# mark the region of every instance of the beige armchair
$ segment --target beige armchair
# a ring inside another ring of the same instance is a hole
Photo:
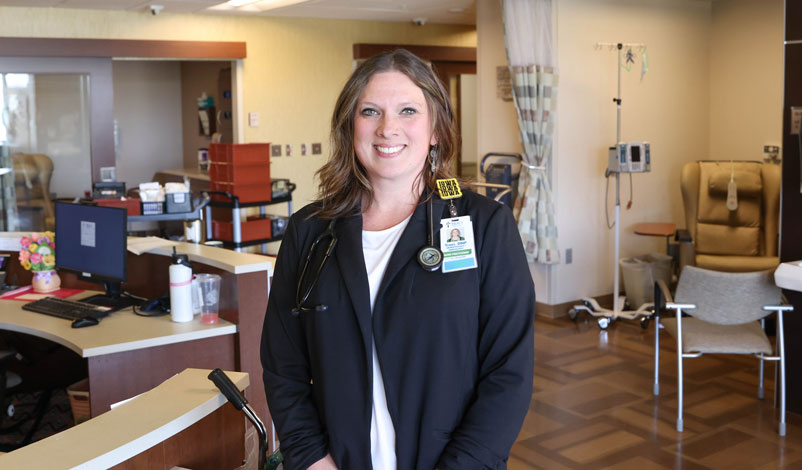
[[[41,215],[42,222],[46,230],[54,230],[54,209],[50,194],[50,183],[54,167],[52,161],[48,156],[41,154],[25,154],[19,153],[12,156],[14,171],[17,203],[21,218],[25,209]]]
[[[781,176],[780,167],[775,164],[747,161],[700,161],[686,164],[682,169],[681,186],[686,222],[686,231],[680,231],[680,269],[688,263],[706,269],[729,272],[746,272],[773,269],[779,264],[778,251],[779,203]],[[726,207],[727,191],[733,165],[738,197],[738,209],[732,212]]]

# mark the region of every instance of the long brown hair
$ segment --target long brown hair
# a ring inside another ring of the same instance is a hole
[[[354,147],[354,121],[359,97],[373,75],[384,72],[396,71],[404,74],[422,90],[427,103],[434,134],[437,142],[435,149],[437,162],[435,172],[431,172],[431,163],[428,157],[419,177],[425,184],[424,193],[431,194],[435,189],[435,179],[452,178],[451,166],[457,151],[458,143],[453,108],[445,88],[428,64],[407,50],[399,49],[394,51],[377,55],[360,64],[346,83],[337,100],[331,120],[331,154],[328,162],[315,173],[320,182],[316,203],[318,208],[313,215],[326,220],[356,214],[364,196],[368,201],[372,200],[373,190],[364,168],[358,160]]]

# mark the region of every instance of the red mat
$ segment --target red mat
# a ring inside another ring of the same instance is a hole
[[[80,289],[59,289],[55,291],[44,293],[39,293],[33,292],[31,284],[0,295],[0,299],[9,300],[16,300],[28,302],[50,296],[61,298],[66,298],[83,292],[86,290]]]

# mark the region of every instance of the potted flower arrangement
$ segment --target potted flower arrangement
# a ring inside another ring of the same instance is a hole
[[[53,232],[44,232],[42,233],[32,233],[31,236],[23,236],[20,243],[21,247],[19,255],[19,260],[23,268],[33,272],[33,278],[32,285],[34,291],[42,293],[54,291],[59,289],[61,282],[59,277],[55,270],[55,244]]]

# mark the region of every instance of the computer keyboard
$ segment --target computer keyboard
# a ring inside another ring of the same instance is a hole
[[[73,320],[88,317],[99,319],[107,315],[109,310],[108,308],[100,307],[83,302],[52,297],[45,297],[45,298],[24,304],[22,308],[29,311],[57,317],[69,320]]]

